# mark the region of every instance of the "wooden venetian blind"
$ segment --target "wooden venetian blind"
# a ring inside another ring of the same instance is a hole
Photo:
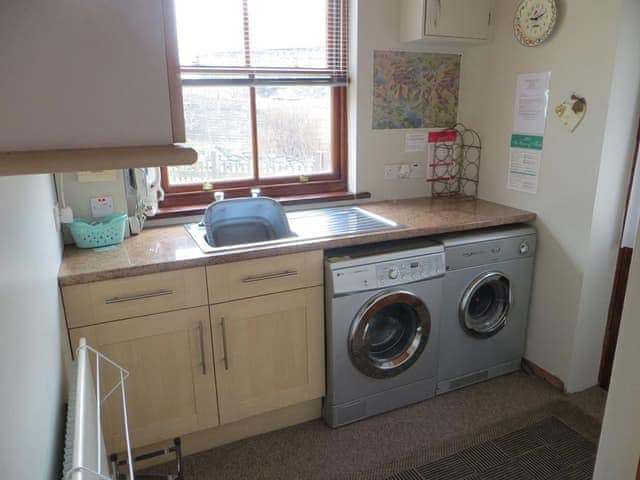
[[[182,84],[186,86],[258,86],[281,85],[320,85],[339,86],[346,85],[348,78],[348,0],[227,0],[223,2],[205,2],[194,0],[175,0],[178,35],[179,59]],[[206,18],[216,23],[208,28]]]

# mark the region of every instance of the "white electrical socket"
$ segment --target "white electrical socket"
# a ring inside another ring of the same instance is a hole
[[[66,224],[72,223],[74,220],[73,211],[70,206],[69,208],[68,206],[61,209],[60,210],[60,219],[61,223]]]
[[[105,196],[93,197],[90,200],[92,217],[96,218],[103,217],[113,214],[114,210],[113,197],[109,195],[103,195]]]
[[[387,180],[394,180],[399,178],[399,173],[401,165],[399,164],[388,164],[384,166],[384,179]]]
[[[60,232],[62,224],[68,224],[73,222],[73,212],[71,207],[60,208],[58,204],[53,207],[54,213],[54,220],[56,227],[56,231]]]

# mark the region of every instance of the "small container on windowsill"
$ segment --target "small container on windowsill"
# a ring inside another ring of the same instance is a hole
[[[219,201],[224,200],[225,194],[224,196],[224,192],[220,191],[216,191],[215,193],[214,191],[214,199],[215,201]]]

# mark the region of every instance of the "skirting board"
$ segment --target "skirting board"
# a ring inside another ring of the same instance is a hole
[[[551,385],[555,388],[565,393],[566,393],[564,382],[560,379],[543,368],[531,361],[527,359],[523,359],[523,364],[527,367],[537,376],[541,378]]]
[[[322,398],[319,398],[274,411],[255,416],[236,422],[182,436],[182,455],[188,455],[204,451],[226,444],[261,434],[317,419],[321,417]],[[172,457],[160,457],[136,464],[136,470],[171,461]],[[166,439],[168,441],[136,449],[135,454],[139,455],[146,452],[165,448],[170,445],[172,439]]]

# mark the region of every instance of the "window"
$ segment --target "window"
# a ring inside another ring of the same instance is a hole
[[[163,207],[208,204],[212,199],[211,189],[225,191],[226,197],[247,196],[251,188],[259,187],[265,195],[280,197],[346,191],[347,0],[166,0],[165,7],[169,33],[175,24],[177,41],[176,61],[179,78],[172,90],[172,105],[179,101],[184,113],[186,140],[198,151],[199,159],[195,165],[163,168],[163,186],[167,194]],[[172,45],[168,42],[168,59]]]

